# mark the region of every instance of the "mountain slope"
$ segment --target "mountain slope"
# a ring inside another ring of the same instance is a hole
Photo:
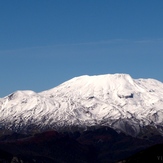
[[[78,127],[85,129],[89,126],[107,126],[134,136],[144,132],[144,128],[150,125],[151,127],[151,131],[162,133],[163,119],[163,83],[153,79],[132,79],[130,75],[126,74],[106,74],[108,75],[90,76],[82,76],[74,78],[52,89],[38,93],[31,91],[18,91],[0,99],[0,127],[2,128],[19,131],[41,130],[48,128],[53,128],[59,130],[67,128],[69,130],[73,128]]]
[[[67,135],[60,134],[54,131],[46,131],[48,132],[44,132],[37,134],[21,139],[12,140],[8,139],[7,141],[0,141],[0,162],[7,163],[59,163],[63,162],[70,163],[74,162],[85,163],[91,163],[95,162],[96,158],[96,155],[94,147],[92,146],[81,144]]]

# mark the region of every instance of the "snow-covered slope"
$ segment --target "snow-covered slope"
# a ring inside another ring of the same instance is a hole
[[[137,135],[145,126],[152,125],[159,129],[160,133],[163,125],[163,83],[153,79],[132,79],[130,75],[126,74],[106,74],[108,75],[88,76],[82,76],[74,78],[52,89],[40,93],[36,93],[32,91],[18,91],[0,99],[0,124],[1,128],[5,128],[22,131],[29,130],[33,127],[40,129],[48,127],[58,129],[65,127],[70,127],[74,126],[86,128],[88,126],[99,126],[106,125],[131,135]]]

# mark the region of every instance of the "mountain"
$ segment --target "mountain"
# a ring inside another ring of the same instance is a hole
[[[70,163],[103,163],[130,162],[149,162],[150,159],[155,160],[152,162],[160,162],[162,154],[162,147],[160,148],[161,143],[163,143],[163,139],[162,136],[155,136],[151,139],[142,139],[133,137],[122,133],[118,133],[114,130],[110,128],[106,127],[102,127],[94,130],[88,130],[83,132],[63,133],[59,133],[53,130],[35,134],[33,135],[26,135],[15,133],[8,135],[2,137],[4,138],[0,138],[0,162],[5,163],[54,163],[63,163],[61,162]],[[144,150],[157,144],[160,143],[160,145],[157,145],[150,153],[146,153]],[[140,161],[144,159],[144,157],[146,161]]]
[[[33,135],[26,135],[15,133],[7,135],[0,139],[0,162],[9,163],[45,163],[59,163],[63,162],[70,163],[74,162],[77,163],[112,163],[124,161],[122,162],[128,161],[132,162],[134,160],[139,160],[144,157],[148,160],[148,154],[142,152],[149,147],[157,144],[158,143],[163,143],[163,139],[162,136],[154,136],[153,139],[141,139],[126,135],[122,133],[118,133],[114,130],[110,128],[106,127],[102,127],[94,130],[88,130],[83,132],[63,133],[58,133],[53,130],[35,134]],[[156,161],[152,162],[157,162],[157,157],[159,156],[161,160],[162,148],[159,150],[153,150],[154,152],[151,151],[151,155]]]
[[[11,140],[11,136],[14,137],[18,134],[16,132],[14,135],[10,135],[10,136],[9,140],[7,137],[7,141],[0,141],[0,162],[3,163],[64,163],[62,162],[69,163],[75,162],[80,163],[94,163],[97,158],[95,154],[95,149],[91,146],[85,145],[80,143],[67,135],[60,134],[55,131],[47,131],[31,136],[27,136],[26,138],[14,139]]]
[[[163,161],[163,144],[156,144],[158,145],[154,145],[133,155],[126,159],[118,162],[119,163],[136,163],[141,162],[139,163],[151,162],[155,163],[159,162],[158,163]]]
[[[83,130],[87,130],[87,128],[97,128],[101,126],[107,126],[113,128],[118,132],[122,132],[134,136],[142,136],[146,135],[149,136],[155,134],[163,134],[163,83],[153,79],[133,79],[129,74],[106,74],[108,75],[88,76],[87,75],[73,78],[52,89],[38,93],[31,91],[17,91],[5,97],[0,99],[0,126],[1,130],[9,130],[19,132],[32,132],[41,131],[49,129],[74,131],[79,129]]]

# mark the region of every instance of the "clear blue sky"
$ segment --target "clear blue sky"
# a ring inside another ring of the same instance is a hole
[[[163,0],[73,0],[1,0],[0,3],[0,98],[17,90],[33,90],[37,92],[52,88],[65,81],[73,77],[87,74],[91,75],[113,73],[128,73],[134,78],[154,78],[163,82]]]

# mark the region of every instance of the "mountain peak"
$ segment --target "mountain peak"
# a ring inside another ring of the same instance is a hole
[[[13,99],[20,98],[26,96],[30,96],[34,94],[35,94],[35,92],[30,90],[26,90],[20,91],[21,90],[14,92],[7,96],[9,99]]]
[[[130,92],[135,89],[135,84],[136,86],[135,80],[131,78],[131,76],[127,74],[107,74],[105,75],[97,75],[91,76],[85,75],[73,78],[63,83],[57,87],[54,88],[43,92],[39,94],[41,94],[45,95],[46,94],[59,94],[63,94],[65,93],[70,96],[75,94],[78,95],[80,95],[79,94],[84,96],[90,94],[90,96],[102,96],[109,93],[121,91],[121,92],[124,91],[124,93],[130,91]]]

